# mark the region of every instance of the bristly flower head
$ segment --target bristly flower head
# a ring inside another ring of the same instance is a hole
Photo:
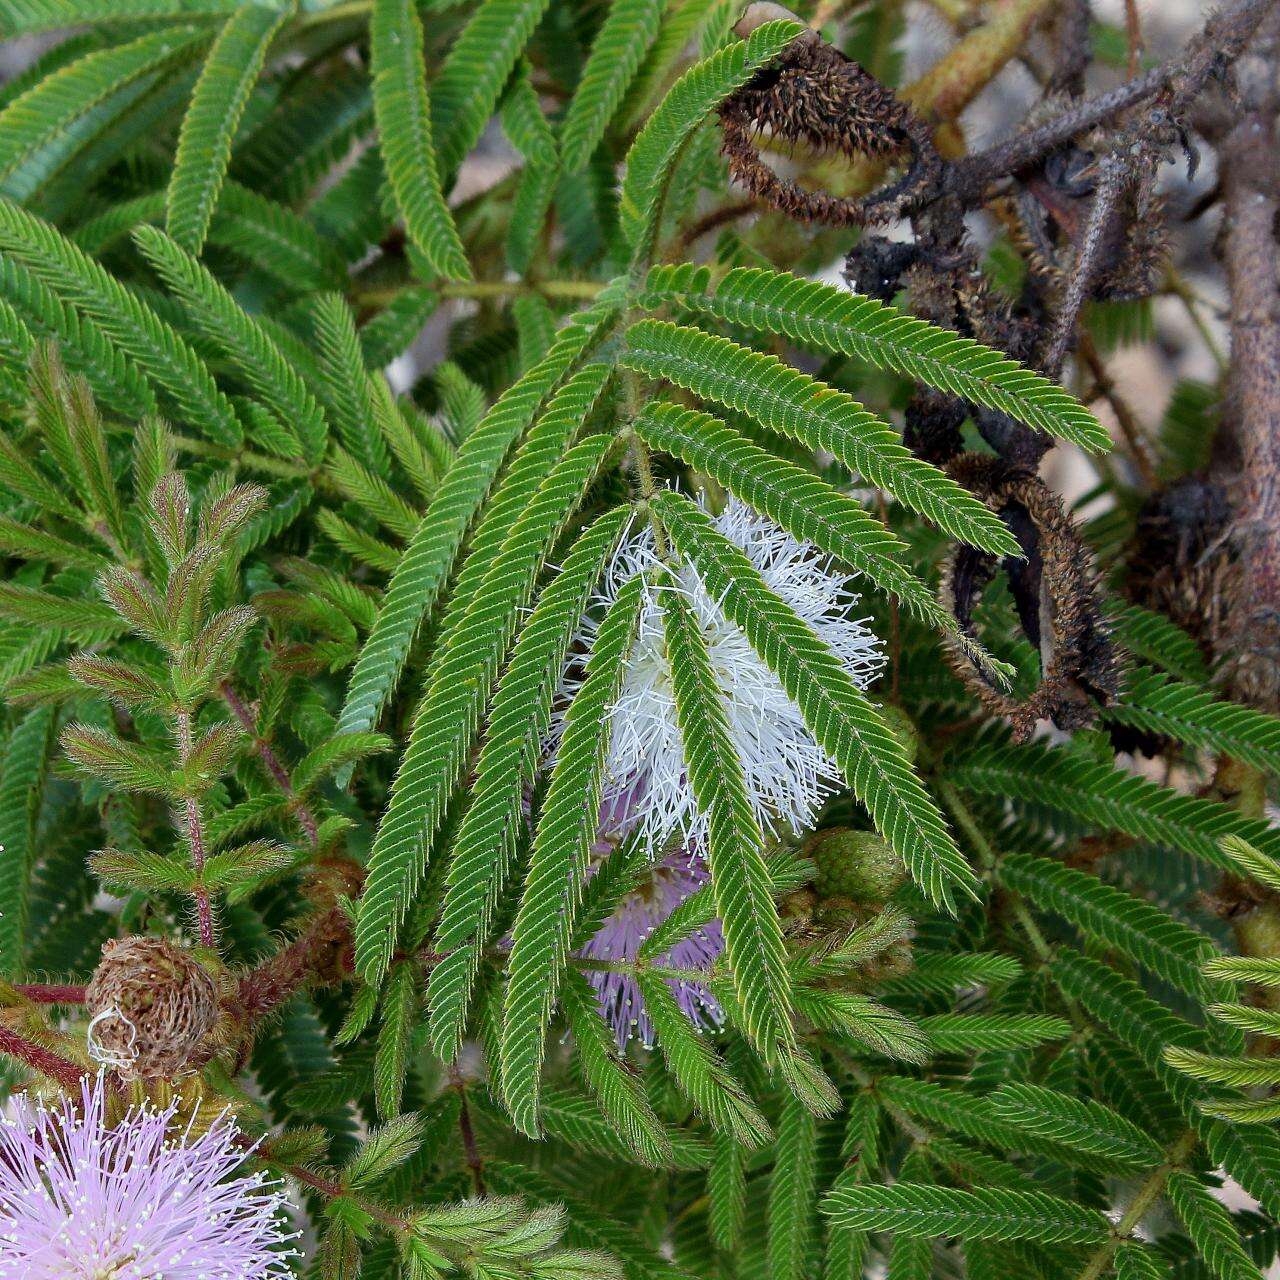
[[[702,858],[679,849],[650,868],[642,884],[626,895],[581,953],[586,958],[605,960],[633,960],[650,933],[680,904],[709,881],[709,873]],[[589,972],[585,975],[598,994],[601,1011],[613,1030],[620,1050],[634,1034],[647,1047],[653,1047],[653,1029],[638,985],[630,976],[616,972]],[[716,919],[693,931],[657,960],[660,965],[708,972],[724,948],[720,922]],[[701,983],[673,980],[668,984],[682,1012],[697,1028],[720,1024],[722,1017],[720,1006]]]
[[[819,805],[838,777],[837,767],[807,729],[799,709],[741,631],[727,617],[691,566],[679,570],[678,584],[696,613],[725,699],[733,744],[742,763],[756,816],[766,833],[788,828],[798,834],[811,823]],[[611,713],[611,737],[603,799],[606,811],[626,794],[641,798],[632,808],[645,840],[654,848],[678,835],[682,843],[695,845],[706,837],[707,819],[698,810],[687,778],[657,591],[647,593],[620,696]],[[885,660],[877,638],[854,612],[859,598],[812,544],[795,538],[735,499],[714,520],[719,531],[746,554],[772,592],[792,608],[833,651],[860,688],[869,684]],[[603,603],[611,603],[626,582],[643,572],[655,579],[660,565],[650,528],[634,532],[617,551],[602,586]],[[566,692],[571,692],[576,680],[568,678]]]
[[[263,1174],[236,1173],[247,1156],[234,1122],[224,1116],[200,1136],[166,1133],[177,1107],[132,1109],[117,1125],[107,1128],[102,1075],[85,1083],[80,1113],[66,1098],[52,1107],[16,1100],[12,1114],[0,1118],[0,1279],[19,1280],[283,1280],[290,1275],[283,1191]]]

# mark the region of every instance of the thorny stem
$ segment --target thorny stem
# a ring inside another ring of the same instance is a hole
[[[252,1025],[275,1010],[311,979],[321,959],[345,937],[348,920],[341,908],[336,907],[314,919],[296,939],[240,978],[237,994],[237,1011],[247,1024]]]
[[[1026,130],[991,147],[955,163],[951,181],[962,197],[975,196],[986,183],[1026,168],[1079,134],[1102,123],[1160,90],[1178,68],[1178,63],[1169,63],[1067,110],[1044,125]]]
[[[290,776],[276,756],[268,740],[257,732],[256,716],[240,697],[229,681],[223,681],[218,689],[237,720],[252,739],[256,750],[265,767],[281,791],[290,802],[290,809],[313,847],[318,844],[318,827],[314,817],[304,802],[297,798]]]
[[[1280,415],[1280,286],[1275,228],[1280,214],[1280,169],[1276,157],[1275,115],[1280,96],[1274,86],[1274,51],[1280,47],[1280,20],[1273,21],[1236,71],[1243,109],[1221,141],[1224,223],[1223,251],[1231,300],[1231,369],[1222,443],[1229,465],[1238,470],[1235,539],[1240,558],[1242,617],[1231,641],[1235,657],[1231,679],[1238,697],[1271,712],[1280,704],[1280,435],[1275,428]]]
[[[185,796],[182,802],[182,812],[192,864],[197,876],[197,882],[193,890],[201,945],[213,950],[215,945],[211,906],[207,890],[202,882],[205,863],[205,841],[199,803],[194,796]],[[191,713],[185,709],[176,713],[176,730],[180,767],[186,768],[193,746]]]
[[[1128,160],[1115,155],[1107,155],[1099,163],[1100,174],[1074,267],[1054,323],[1041,365],[1043,372],[1053,378],[1059,374],[1073,338],[1081,309],[1092,292],[1093,284],[1104,262],[1122,197],[1135,176],[1131,171]]]
[[[64,1089],[69,1091],[78,1089],[81,1081],[87,1072],[69,1060],[10,1029],[0,1026],[0,1054],[17,1059],[43,1075],[55,1081]]]
[[[272,1164],[300,1184],[329,1199],[347,1198],[356,1202],[362,1210],[390,1231],[404,1234],[413,1233],[412,1224],[403,1217],[382,1207],[375,1202],[354,1195],[340,1183],[302,1166],[272,1160],[269,1147],[260,1151],[260,1157]]]
[[[683,253],[705,234],[741,217],[747,216],[759,209],[754,199],[745,199],[728,203],[712,209],[698,218],[680,234],[676,251]]]
[[[1098,1247],[1078,1276],[1076,1280],[1099,1280],[1109,1266],[1116,1251],[1130,1236],[1162,1193],[1169,1177],[1183,1167],[1195,1149],[1197,1136],[1194,1130],[1187,1130],[1167,1149],[1164,1162],[1151,1173],[1140,1187],[1107,1241]]]

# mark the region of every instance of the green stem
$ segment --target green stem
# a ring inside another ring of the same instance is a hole
[[[447,299],[497,299],[532,293],[554,298],[585,300],[594,299],[605,287],[604,282],[551,279],[539,281],[521,280],[503,281],[448,282],[434,286],[440,297]],[[353,295],[353,300],[359,307],[382,307],[395,300],[402,290],[398,287],[361,290]]]
[[[248,449],[231,448],[195,438],[175,434],[172,438],[178,450],[197,456],[216,459],[237,466],[284,478],[306,479],[321,487],[327,487],[322,474],[318,471],[298,463],[264,454]]]
[[[639,394],[638,377],[633,371],[623,370],[621,377],[629,450],[634,465],[639,496],[646,510],[654,535],[657,554],[664,562],[670,559],[670,549],[666,533],[650,502],[657,492],[649,449],[634,429],[634,421],[639,411]]]
[[[360,17],[368,14],[372,9],[372,0],[347,0],[321,11],[307,14],[300,17],[296,25],[300,29],[318,26],[337,21]]]
[[[1109,1266],[1116,1251],[1129,1237],[1162,1193],[1169,1177],[1183,1167],[1196,1145],[1195,1130],[1187,1130],[1167,1149],[1165,1161],[1153,1171],[1139,1188],[1125,1213],[1113,1230],[1110,1238],[1092,1254],[1076,1280],[1099,1280]]]

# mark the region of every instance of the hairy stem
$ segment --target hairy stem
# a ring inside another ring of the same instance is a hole
[[[14,984],[12,989],[34,1003],[43,1004],[84,1004],[86,988],[82,985],[68,985],[36,983]]]
[[[192,892],[195,903],[200,941],[203,946],[213,949],[215,945],[212,912],[208,893],[202,881],[205,864],[205,842],[202,818],[198,800],[191,795],[182,799],[181,813],[193,867],[197,876],[197,883]],[[186,768],[193,746],[192,715],[186,709],[176,712],[176,730],[180,767]]]
[[[330,956],[335,946],[340,946],[348,933],[347,916],[341,908],[335,907],[313,919],[297,938],[240,978],[237,994],[237,1013],[251,1026],[275,1010],[313,978],[320,963]]]
[[[17,1059],[41,1074],[55,1081],[66,1090],[78,1089],[86,1071],[69,1060],[10,1029],[0,1026],[0,1054]]]
[[[315,818],[304,802],[297,798],[289,775],[275,754],[268,740],[258,733],[255,715],[240,697],[229,681],[224,681],[218,686],[224,700],[237,720],[252,739],[256,750],[266,769],[281,791],[290,800],[290,808],[304,833],[313,847],[318,844],[318,828]]]

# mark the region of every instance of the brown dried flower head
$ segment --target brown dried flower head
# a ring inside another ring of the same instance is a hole
[[[86,992],[86,1005],[91,1018],[89,1041],[91,1054],[126,1080],[171,1078],[203,1066],[213,1054],[212,1034],[220,1016],[216,982],[189,952],[159,937],[135,936],[106,942],[100,961]]]

